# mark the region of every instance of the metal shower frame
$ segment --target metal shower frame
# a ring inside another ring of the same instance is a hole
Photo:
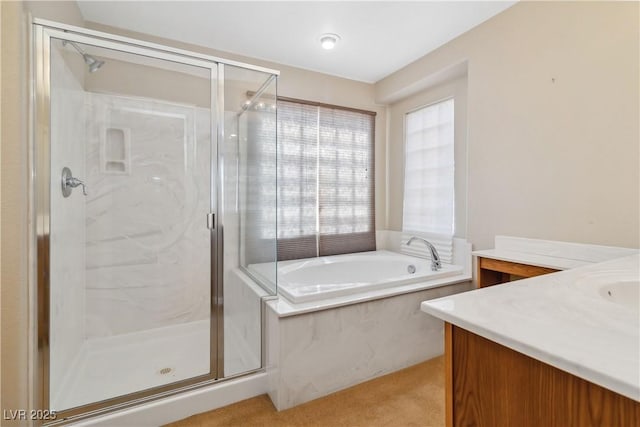
[[[263,369],[258,369],[222,379],[224,346],[223,315],[223,248],[224,216],[220,201],[224,190],[222,159],[218,146],[224,139],[224,83],[225,65],[229,65],[270,74],[267,79],[279,76],[279,71],[207,55],[41,19],[32,19],[32,84],[30,177],[32,226],[31,241],[35,263],[31,263],[31,276],[29,285],[30,321],[30,360],[31,378],[30,399],[35,409],[49,410],[49,326],[50,180],[50,94],[50,48],[52,39],[59,39],[204,68],[210,70],[211,96],[211,116],[211,146],[210,211],[215,217],[211,233],[211,331],[210,370],[209,374],[62,411],[57,419],[46,425],[56,425],[110,412],[209,385],[224,380],[250,374]]]

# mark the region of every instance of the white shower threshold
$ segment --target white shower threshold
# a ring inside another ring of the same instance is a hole
[[[86,340],[74,360],[72,369],[67,372],[59,390],[51,394],[51,409],[58,411],[76,407],[191,378],[209,373],[210,359],[209,345],[210,341],[209,320],[201,320],[127,334]],[[239,333],[233,325],[227,325],[227,333],[226,342],[234,344],[233,348],[228,346],[225,350],[225,374],[228,376],[258,368],[260,363],[257,355],[250,354],[242,340],[238,339]]]
[[[234,403],[267,393],[268,389],[268,379],[265,371],[252,374],[168,397],[101,416],[96,417],[69,424],[75,427],[107,427],[122,426],[155,427],[177,421],[193,415],[214,410]]]

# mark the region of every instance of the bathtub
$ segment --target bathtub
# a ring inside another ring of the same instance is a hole
[[[459,275],[464,271],[462,266],[444,264],[438,271],[431,271],[431,260],[383,250],[376,251],[278,262],[278,293],[293,303],[301,303],[360,293],[368,291],[388,288]],[[269,271],[273,271],[273,263],[253,264],[248,268],[258,276],[267,277]]]
[[[307,259],[278,262],[278,297],[265,302],[265,361],[269,378],[268,394],[277,410],[285,410],[373,378],[390,373],[441,355],[444,351],[443,322],[420,311],[420,305],[423,301],[467,291],[473,288],[471,281],[471,245],[463,239],[453,238],[453,264],[444,264],[442,269],[435,272],[431,271],[431,261],[385,250]],[[380,239],[387,248],[399,249],[402,236],[399,232],[384,231],[389,236]],[[266,276],[274,271],[274,263],[250,266],[253,276]],[[408,272],[410,264],[416,268],[413,274]]]

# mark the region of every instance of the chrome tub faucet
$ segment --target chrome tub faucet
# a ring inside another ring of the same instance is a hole
[[[442,266],[440,258],[436,249],[430,242],[423,238],[414,236],[407,241],[407,246],[410,246],[413,241],[416,240],[422,241],[429,249],[431,253],[431,267],[432,271],[438,271]]]

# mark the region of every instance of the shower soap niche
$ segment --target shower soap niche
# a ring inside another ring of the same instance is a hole
[[[101,133],[101,157],[100,162],[101,168],[101,172],[105,174],[130,174],[130,129],[126,128],[105,127]]]

